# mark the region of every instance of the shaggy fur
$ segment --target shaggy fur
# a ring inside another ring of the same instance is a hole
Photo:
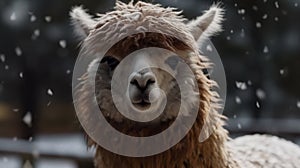
[[[97,19],[93,20],[81,7],[73,9],[71,13],[72,19],[75,26],[76,32],[80,32],[80,35],[86,35],[82,44],[81,53],[88,55],[94,55],[98,52],[109,42],[116,38],[123,39],[112,47],[107,53],[121,59],[133,51],[139,49],[147,47],[158,47],[168,49],[180,55],[190,67],[195,74],[199,89],[200,106],[195,124],[185,137],[176,145],[170,149],[158,155],[141,158],[126,157],[118,155],[104,149],[89,138],[89,145],[96,147],[95,165],[99,168],[117,168],[121,166],[123,168],[220,168],[263,167],[288,167],[295,168],[300,165],[300,151],[299,147],[289,142],[273,137],[258,135],[241,137],[234,140],[229,139],[226,131],[223,127],[223,123],[224,117],[217,112],[219,99],[217,93],[213,92],[211,88],[216,87],[216,83],[208,78],[203,72],[204,69],[211,68],[211,64],[205,56],[200,55],[198,47],[202,40],[220,31],[223,11],[218,6],[214,6],[203,15],[185,25],[186,20],[174,8],[164,8],[158,5],[154,5],[142,2],[125,4],[117,1],[116,6],[114,11],[99,15]],[[99,105],[104,115],[113,126],[121,131],[130,135],[141,136],[154,134],[165,129],[171,122],[162,122],[157,126],[136,128],[133,123],[125,119],[112,108],[113,104],[109,90],[110,86],[102,79],[96,77],[96,86],[100,91],[96,94]],[[80,99],[76,101],[80,103],[80,111],[87,120],[90,112],[87,97],[92,96],[91,85],[89,73],[94,73],[101,74],[101,70],[93,69],[93,62],[87,74],[82,77],[82,83],[79,88],[78,92]],[[159,32],[163,34],[151,33],[141,33],[126,37],[126,29],[140,30],[146,32]],[[208,134],[212,132],[206,141],[200,143],[198,140],[200,131]],[[203,128],[206,123],[212,127],[207,128]],[[166,111],[166,116],[170,116],[169,112],[171,108]],[[174,34],[178,39],[167,35]],[[183,38],[183,43],[178,40]],[[171,116],[169,120],[175,119]],[[107,80],[111,80],[108,76]]]

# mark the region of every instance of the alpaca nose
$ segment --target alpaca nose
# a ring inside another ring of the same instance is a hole
[[[149,71],[140,71],[142,72],[135,73],[132,77],[130,81],[130,84],[135,86],[142,91],[146,90],[148,87],[156,82],[156,80],[154,76],[153,72]]]

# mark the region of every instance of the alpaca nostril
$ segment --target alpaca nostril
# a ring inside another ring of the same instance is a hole
[[[138,74],[133,77],[130,82],[130,84],[134,85],[135,86],[141,90],[145,90],[148,87],[156,82],[154,75],[151,73],[146,73],[144,74]]]
[[[130,84],[134,85],[139,86],[138,81],[136,79],[132,79],[134,80],[131,80]]]

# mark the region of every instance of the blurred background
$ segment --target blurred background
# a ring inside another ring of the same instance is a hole
[[[84,137],[75,113],[72,103],[71,81],[72,71],[78,51],[78,42],[74,36],[68,14],[73,5],[82,5],[92,13],[103,13],[112,9],[114,5],[114,0],[102,0],[94,1],[72,0],[65,1],[53,0],[49,1],[41,0],[0,0],[0,7],[0,164],[0,168],[58,168],[88,168],[93,166],[92,161],[93,150],[87,150]],[[267,133],[279,136],[300,144],[300,5],[300,0],[281,0],[277,1],[269,0],[227,0],[222,2],[226,12],[224,24],[224,31],[212,39],[222,59],[226,73],[228,92],[224,114],[229,118],[227,127],[230,131],[231,137],[254,133]],[[171,6],[179,8],[187,18],[192,19],[199,15],[214,2],[208,0],[155,0],[154,3],[160,3],[164,6]]]

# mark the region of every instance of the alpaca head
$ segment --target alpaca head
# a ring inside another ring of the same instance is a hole
[[[199,54],[199,47],[203,41],[221,30],[221,25],[223,10],[217,6],[213,6],[201,16],[189,22],[174,8],[164,8],[160,6],[141,2],[125,4],[117,1],[115,11],[104,14],[99,14],[97,18],[93,18],[80,7],[74,8],[70,14],[77,35],[82,40],[81,53],[85,58],[92,57],[83,79],[78,102],[82,105],[81,112],[89,116],[89,103],[87,99],[94,95],[98,106],[106,120],[116,129],[129,135],[140,136],[151,136],[164,130],[172,124],[178,115],[191,116],[191,111],[197,110],[196,117],[200,117],[199,121],[203,124],[209,108],[212,95],[210,91],[212,84],[202,71],[208,68],[207,59]]]

